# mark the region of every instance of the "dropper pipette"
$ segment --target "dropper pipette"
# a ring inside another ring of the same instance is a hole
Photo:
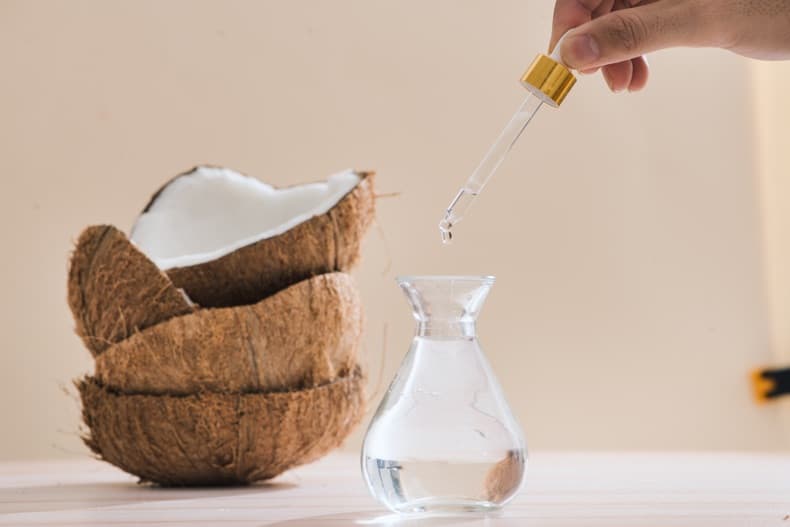
[[[524,100],[479,164],[448,206],[439,226],[443,243],[449,243],[452,239],[452,228],[461,221],[479,194],[504,160],[506,156],[544,102],[554,107],[559,106],[576,81],[569,69],[562,64],[559,54],[560,46],[558,42],[551,56],[539,54],[521,78],[521,83],[529,92]]]

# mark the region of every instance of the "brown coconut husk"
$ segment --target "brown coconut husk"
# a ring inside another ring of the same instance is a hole
[[[96,356],[112,344],[121,341],[136,332],[176,316],[192,312],[195,307],[157,266],[134,246],[122,232],[110,225],[90,226],[81,233],[72,256],[68,279],[68,300],[76,325],[76,331],[92,354]]]
[[[290,468],[314,460],[340,445],[364,414],[364,378],[357,367],[352,373],[329,384],[307,390],[275,393],[225,394],[205,393],[187,396],[129,395],[113,392],[89,376],[77,383],[83,403],[83,418],[90,432],[83,440],[99,457],[144,480],[164,485],[220,485],[243,484],[270,479]]]
[[[329,272],[350,270],[359,260],[361,242],[375,215],[374,172],[362,172],[360,183],[325,214],[316,216],[279,235],[243,247],[215,260],[191,266],[170,269],[165,272],[177,287],[184,289],[190,298],[202,306],[221,307],[255,303],[279,290],[312,276]],[[161,188],[151,201],[162,192]],[[179,177],[189,177],[190,172]]]
[[[266,391],[311,387],[326,383],[353,367],[362,329],[361,303],[351,277],[342,273],[332,273],[305,280],[253,305],[228,308],[206,309],[172,319],[143,331],[109,348],[96,358],[96,378],[102,384],[121,391],[154,394],[189,394],[203,391],[224,392]]]

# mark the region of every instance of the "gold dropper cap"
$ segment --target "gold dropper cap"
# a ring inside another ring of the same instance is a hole
[[[569,69],[548,56],[540,53],[535,59],[521,78],[521,84],[544,102],[554,107],[559,107],[577,80]]]

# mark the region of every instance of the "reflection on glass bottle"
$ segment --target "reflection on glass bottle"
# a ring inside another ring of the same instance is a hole
[[[370,490],[377,499],[396,512],[412,512],[486,511],[499,508],[516,494],[524,479],[526,462],[526,449],[520,429],[514,419],[476,337],[475,320],[493,282],[493,277],[425,276],[399,278],[398,282],[410,300],[419,327],[411,348],[370,424],[362,448],[362,471]]]

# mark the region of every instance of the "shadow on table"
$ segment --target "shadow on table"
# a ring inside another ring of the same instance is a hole
[[[0,514],[67,510],[78,509],[107,507],[111,506],[164,501],[235,497],[258,493],[285,490],[293,488],[295,484],[285,483],[269,482],[243,487],[196,487],[190,488],[160,487],[121,482],[109,482],[105,483],[71,484],[9,488],[0,488]]]
[[[497,518],[497,514],[483,515],[473,514],[462,516],[457,515],[453,516],[400,515],[392,513],[388,514],[379,510],[375,511],[351,512],[337,514],[307,517],[265,524],[265,527],[315,527],[319,525],[323,527],[425,527],[468,526],[468,527],[489,525],[489,519]]]

